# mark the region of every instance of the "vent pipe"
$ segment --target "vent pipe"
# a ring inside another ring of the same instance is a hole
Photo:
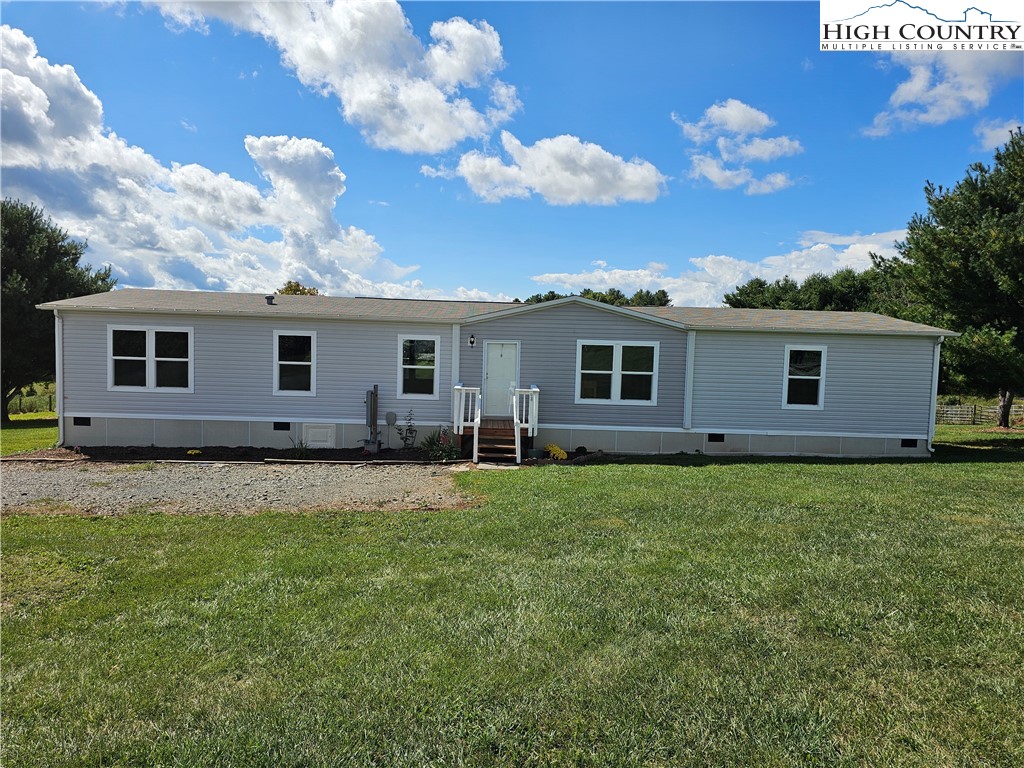
[[[274,305],[274,295],[266,295],[265,298],[267,305],[272,306]]]

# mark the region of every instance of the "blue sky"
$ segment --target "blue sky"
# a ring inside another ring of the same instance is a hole
[[[294,278],[332,294],[464,298],[517,298],[549,290],[666,288],[679,305],[711,305],[755,274],[770,278],[869,265],[868,251],[889,252],[911,216],[924,208],[923,183],[955,184],[971,162],[987,160],[1024,116],[1024,60],[1020,54],[985,52],[819,52],[816,2],[510,3],[178,4],[3,3],[3,194],[39,204],[73,235],[88,239],[90,262],[111,264],[121,285],[267,292]],[[934,0],[928,7],[956,11],[954,0]]]

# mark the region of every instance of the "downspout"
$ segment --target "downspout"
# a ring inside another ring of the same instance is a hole
[[[927,449],[930,453],[934,453],[933,442],[934,437],[937,405],[937,394],[939,374],[940,352],[944,337],[940,335],[934,345],[933,370],[933,377],[931,391],[930,418]]]
[[[687,330],[687,342],[686,359],[684,377],[684,409],[683,428],[690,429],[692,425],[693,369],[695,355],[696,331],[692,330]]]
[[[58,424],[58,447],[62,447],[64,443],[63,398],[63,320],[58,310],[54,308],[55,324],[55,384],[56,411]]]

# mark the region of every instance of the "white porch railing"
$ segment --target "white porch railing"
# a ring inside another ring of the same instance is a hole
[[[479,459],[479,437],[482,414],[481,403],[481,391],[479,387],[466,387],[459,383],[454,388],[453,406],[454,410],[454,434],[463,435],[467,425],[473,425],[473,462],[477,463]]]
[[[532,437],[536,436],[538,427],[539,397],[540,390],[535,384],[528,388],[509,387],[509,407],[513,420],[515,442],[516,464],[522,464],[522,440],[521,431],[522,427],[527,427],[527,436]]]

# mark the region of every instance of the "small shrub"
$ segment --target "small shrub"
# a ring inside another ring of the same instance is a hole
[[[443,425],[439,429],[428,434],[420,443],[420,448],[426,451],[431,461],[450,461],[460,458],[460,452],[452,439],[447,426]]]
[[[294,459],[306,459],[312,457],[312,451],[306,442],[300,439],[297,443],[294,439],[289,438],[292,443],[292,448],[288,450],[290,457]]]
[[[414,414],[410,408],[405,418],[405,426],[396,426],[395,429],[403,444],[403,448],[410,449],[415,446],[417,431],[414,422]]]
[[[569,457],[565,451],[556,444],[552,443],[545,446],[546,453],[554,460],[565,460]]]

